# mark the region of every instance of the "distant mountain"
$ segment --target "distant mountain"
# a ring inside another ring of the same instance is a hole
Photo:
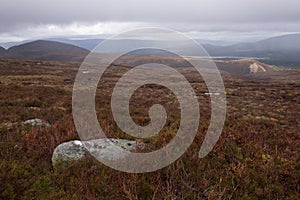
[[[280,65],[295,68],[300,68],[300,34],[291,34],[271,38],[251,43],[242,43],[224,46],[220,45],[212,45],[213,41],[198,40],[213,59],[229,60],[245,58],[256,59],[260,60],[265,63],[273,65]],[[0,57],[4,57],[11,58],[27,59],[58,60],[75,60],[80,61],[87,55],[89,51],[93,49],[104,40],[102,39],[84,39],[80,40],[59,38],[51,38],[50,41],[39,40],[39,41],[30,42],[9,48],[4,54],[2,49],[0,52]],[[170,47],[181,54],[191,56],[197,56],[202,52],[197,52],[198,49],[192,49],[190,45],[183,43],[149,40],[125,39],[119,40],[112,40],[109,46],[107,45],[104,52],[98,52],[101,53],[116,53],[123,52],[129,45],[132,49],[150,46],[157,44]],[[149,50],[135,52],[136,55],[156,54],[157,52]],[[165,55],[165,52],[160,52],[159,55]],[[221,43],[221,41],[216,41],[215,43]],[[5,45],[13,45],[7,43]]]
[[[91,51],[93,49],[101,42],[105,39],[75,39],[57,38],[43,38],[42,40],[48,41],[52,41],[64,43],[74,45]],[[1,43],[0,45],[6,49],[23,44],[25,44],[36,40],[25,40],[23,41],[15,42],[11,42]]]
[[[290,34],[292,35],[287,35],[275,37],[267,39],[252,43],[242,43],[233,45],[225,46],[204,45],[205,48],[211,56],[215,56],[215,57],[219,56],[238,57],[255,57],[262,58],[263,61],[270,64],[281,65],[286,65],[292,67],[300,67],[300,34]]]
[[[294,34],[290,35],[285,35],[271,38],[252,43],[242,43],[231,45],[225,46],[205,45],[207,50],[210,51],[211,54],[219,56],[227,56],[235,54],[235,56],[240,55],[245,55],[250,53],[252,54],[255,52],[272,52],[293,51],[300,51],[300,34]]]
[[[266,51],[300,51],[300,34],[290,34],[292,35],[287,35],[279,36],[263,40],[256,43],[255,44],[256,48]]]
[[[229,45],[236,44],[236,42],[232,42],[220,40],[209,40],[199,39],[195,39],[195,41],[202,45],[207,44],[219,46],[224,46]]]
[[[72,45],[58,42],[50,41],[39,40],[37,41],[31,42],[12,47],[7,50],[6,50],[5,54],[0,57],[4,58],[15,59],[38,60],[43,60],[66,61],[82,61],[89,52],[88,50]]]
[[[77,40],[73,39],[56,38],[49,38],[51,39],[46,39],[52,41],[60,42],[73,45],[86,49],[90,51],[92,50],[99,44],[103,41],[105,40],[103,39],[83,39]]]
[[[91,51],[92,50],[103,41],[106,39],[73,39],[55,38],[51,38],[46,40],[61,42],[74,45],[87,49]],[[197,39],[194,41],[196,41],[201,44],[205,44],[218,45],[222,46],[232,44],[232,42],[223,41],[219,40],[207,40]],[[141,44],[145,44],[148,42],[154,42],[150,40],[140,40],[128,39],[124,39],[122,40],[116,40],[120,43],[125,43],[131,42]]]
[[[6,49],[10,48],[11,47],[27,43],[34,41],[35,40],[22,40],[24,41],[13,42],[9,42],[1,43],[0,45]]]
[[[202,45],[206,49],[210,56],[214,58],[220,57],[220,59],[235,59],[246,58],[257,59],[261,60],[266,63],[273,65],[281,65],[296,68],[300,67],[300,34],[289,34],[291,35],[286,35],[274,37],[256,42],[248,43],[242,43],[224,46],[225,42],[217,41],[202,40],[198,39],[196,41]],[[142,46],[146,47],[154,43],[162,44],[164,41],[144,40],[127,39],[118,40],[112,41],[110,46],[106,48],[106,52],[101,53],[116,53],[116,51],[122,51],[122,48],[126,49],[129,46],[133,48],[138,48]],[[170,47],[180,53],[187,54],[191,56],[197,56],[198,54],[197,49],[192,49],[188,44],[187,46],[183,43],[175,43],[177,42],[170,43],[170,45],[167,41],[164,45]],[[61,42],[64,42],[79,46],[91,50],[95,48],[102,40],[91,39],[87,40],[61,40]],[[147,54],[152,54],[147,49],[144,53]],[[144,51],[139,51],[138,54],[143,54]]]
[[[45,38],[41,40],[52,41],[54,41],[63,43],[70,44],[81,47],[87,49],[91,51],[92,50],[99,44],[106,39],[78,39],[58,38]],[[233,44],[234,43],[220,40],[210,40],[196,39],[197,42],[201,44],[207,44],[224,46],[225,45]],[[11,47],[23,44],[34,41],[35,40],[26,40],[22,41],[16,42],[11,42],[1,43],[0,45],[6,49]],[[126,42],[126,40],[126,39],[122,40],[119,40],[119,42]],[[143,40],[137,40],[136,41],[140,42]],[[135,41],[133,40],[127,40],[128,41]]]
[[[0,56],[6,53],[6,52],[5,48],[4,48],[0,46]]]

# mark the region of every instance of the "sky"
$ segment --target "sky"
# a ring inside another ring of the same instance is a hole
[[[171,0],[79,0],[1,0],[0,13],[0,42],[6,42],[27,40],[56,37],[79,38],[105,38],[121,32],[143,27],[162,27],[176,30],[182,32],[191,37],[196,39],[232,41],[239,42],[254,41],[273,36],[300,32],[300,0]]]

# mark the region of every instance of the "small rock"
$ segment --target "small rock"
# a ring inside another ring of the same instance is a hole
[[[217,92],[205,92],[205,95],[213,95],[218,96],[222,94],[218,92]]]
[[[72,80],[70,79],[64,79],[63,82],[65,84],[71,84],[72,82]]]
[[[24,125],[39,126],[44,126],[48,127],[52,126],[48,123],[43,121],[44,120],[38,119],[29,119],[31,120],[27,120],[23,122]]]

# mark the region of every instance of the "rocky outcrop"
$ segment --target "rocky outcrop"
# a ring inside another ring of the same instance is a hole
[[[254,63],[249,66],[250,72],[251,73],[256,73],[260,71],[265,72],[266,72],[266,69],[262,66],[256,63]]]

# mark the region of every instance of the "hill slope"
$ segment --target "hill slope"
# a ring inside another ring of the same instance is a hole
[[[89,52],[88,50],[72,45],[58,42],[38,40],[38,41],[31,42],[12,47],[7,50],[6,49],[6,54],[7,55],[1,56],[5,58],[16,59],[39,60],[44,60],[67,61],[80,61],[84,59],[85,57]]]
[[[273,66],[266,64],[260,62],[255,60],[249,59],[242,59],[240,60],[233,60],[223,61],[219,60],[215,61],[215,62],[217,66],[220,71],[226,72],[230,74],[242,76],[247,76],[255,74],[259,74],[261,73],[268,74],[268,72],[278,71],[277,70],[274,66]]]

